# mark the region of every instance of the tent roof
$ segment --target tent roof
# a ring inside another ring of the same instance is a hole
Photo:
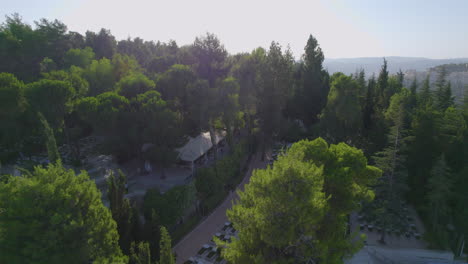
[[[203,132],[195,138],[190,137],[188,142],[182,147],[176,150],[179,152],[179,159],[184,161],[188,161],[190,162],[194,161],[211,149],[212,145],[210,134],[209,132]],[[215,133],[216,144],[223,140],[226,134],[226,131],[220,131]]]

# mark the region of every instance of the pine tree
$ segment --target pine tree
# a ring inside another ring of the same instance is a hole
[[[167,230],[165,227],[161,226],[160,229],[161,236],[160,245],[160,257],[159,264],[175,264],[175,260],[174,256],[172,252],[172,248],[171,239]]]
[[[451,84],[451,83],[446,81],[447,73],[445,67],[440,67],[438,71],[438,76],[436,81],[435,84],[436,89],[435,94],[436,106],[439,111],[443,111],[454,104],[454,98],[452,97]]]
[[[385,244],[385,230],[389,225],[391,220],[395,218],[392,213],[400,211],[400,199],[406,189],[406,172],[403,168],[403,163],[405,158],[401,151],[403,147],[406,127],[405,121],[406,119],[408,102],[410,98],[409,92],[405,89],[403,91],[392,96],[390,105],[385,114],[386,118],[391,122],[392,126],[389,135],[389,144],[384,150],[379,152],[373,157],[378,168],[382,169],[383,174],[377,187],[377,195],[380,199],[378,205],[380,212],[378,215],[379,219],[383,226],[380,241]]]
[[[40,122],[42,123],[44,129],[44,133],[46,140],[46,144],[48,155],[49,160],[51,163],[55,163],[61,159],[57,147],[53,129],[49,126],[49,124],[43,115],[39,112],[38,114]]]
[[[417,80],[416,76],[415,76],[411,84],[410,89],[410,93],[409,108],[412,110],[415,106],[416,108],[417,102],[417,86],[418,88]]]
[[[329,90],[328,79],[328,74],[323,69],[324,55],[316,39],[311,34],[304,49],[305,51],[303,56],[304,66],[302,75],[303,79],[303,83],[300,101],[302,113],[301,118],[308,126],[318,121],[318,116],[326,104]]]
[[[132,240],[132,209],[129,201],[127,198],[123,198],[126,192],[126,177],[121,170],[118,171],[119,175],[117,180],[112,172],[108,180],[108,198],[110,203],[110,207],[112,214],[113,219],[116,221],[119,234],[119,244],[121,248],[124,253],[128,254],[130,249],[130,244]]]
[[[52,264],[65,263],[128,263],[127,257],[123,256],[118,245],[118,235],[115,222],[112,218],[111,214],[101,201],[101,193],[85,171],[77,174],[71,169],[65,169],[59,160],[56,164],[50,164],[46,167],[36,166],[32,172],[20,177],[11,177],[6,184],[0,182],[0,206],[3,210],[0,214],[0,263],[48,263]]]
[[[377,81],[377,99],[378,97],[377,104],[378,108],[382,110],[387,108],[389,98],[386,98],[387,94],[388,84],[389,74],[387,66],[387,60],[384,58],[382,67],[381,68]]]
[[[360,239],[353,235],[347,236],[347,215],[359,207],[357,201],[370,201],[373,197],[373,192],[369,187],[382,174],[379,169],[367,165],[367,161],[362,151],[342,143],[329,146],[323,139],[319,138],[312,141],[303,140],[293,144],[291,148],[275,162],[274,166],[263,170],[255,170],[244,191],[239,193],[240,199],[226,214],[239,232],[239,238],[227,243],[217,242],[220,247],[226,246],[222,252],[223,257],[230,263],[342,263],[345,258],[360,248]]]
[[[404,75],[404,74],[400,68],[399,71],[397,73],[397,77],[398,85],[399,87],[403,87]]]
[[[448,242],[446,227],[448,223],[447,220],[451,214],[449,203],[452,197],[453,183],[452,176],[443,154],[437,161],[431,171],[431,174],[427,185],[428,193],[426,197],[428,204],[428,211],[430,220],[431,228],[437,237],[435,242],[441,246],[446,247]]]
[[[368,82],[366,94],[365,103],[363,114],[363,124],[364,130],[365,134],[372,125],[372,118],[375,108],[375,89],[376,85],[375,76],[373,75],[369,80]]]
[[[137,244],[136,245],[133,241],[130,250],[130,260],[129,264],[152,264],[149,243],[147,242],[141,242]]]
[[[160,219],[158,215],[154,210],[155,209],[151,210],[151,215],[146,220],[144,230],[145,228],[145,240],[149,242],[150,251],[152,260],[155,261],[158,259],[159,255],[160,248],[159,247],[161,234],[160,231]]]
[[[430,84],[429,75],[427,75],[426,78],[423,83],[421,90],[418,95],[418,105],[425,107],[427,106],[431,106],[433,101],[432,97],[432,93],[430,89]]]

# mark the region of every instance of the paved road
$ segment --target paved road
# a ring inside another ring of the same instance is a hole
[[[226,216],[226,210],[231,208],[233,201],[238,198],[237,193],[231,193],[224,202],[201,223],[187,235],[176,245],[174,246],[173,250],[177,255],[177,264],[181,264],[189,258],[196,255],[198,251],[203,245],[210,241],[214,234],[220,230],[224,225],[224,223],[228,220]],[[262,153],[258,153],[251,159],[248,170],[243,180],[236,190],[243,190],[243,187],[249,180],[253,170],[259,168],[265,168],[267,163],[260,160]]]

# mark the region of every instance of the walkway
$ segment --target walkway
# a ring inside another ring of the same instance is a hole
[[[176,245],[174,246],[173,250],[177,255],[177,264],[181,264],[189,258],[196,255],[199,249],[210,240],[219,229],[223,227],[225,222],[227,221],[226,210],[231,208],[233,201],[238,198],[238,194],[233,192],[228,196],[226,200],[201,223],[187,235]],[[257,153],[252,158],[249,165],[249,168],[243,180],[236,190],[243,190],[243,187],[249,180],[253,170],[266,167],[266,161],[262,162],[261,159],[261,153]]]

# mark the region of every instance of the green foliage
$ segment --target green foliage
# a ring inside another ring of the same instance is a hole
[[[160,242],[161,233],[160,232],[160,220],[159,216],[153,208],[150,213],[150,215],[145,215],[146,222],[145,223],[144,232],[145,230],[144,240],[148,241],[151,259],[153,261],[157,260],[159,256],[160,250],[159,246]]]
[[[375,188],[377,198],[374,207],[376,209],[377,221],[382,224],[384,230],[390,227],[397,225],[398,215],[402,213],[402,202],[403,196],[407,190],[407,171],[404,166],[405,161],[404,149],[406,148],[407,134],[406,128],[408,127],[407,118],[409,114],[410,100],[411,98],[408,90],[404,89],[400,93],[396,93],[391,97],[389,106],[385,113],[385,117],[391,126],[389,130],[388,139],[388,145],[382,150],[377,152],[373,157],[376,166],[382,170],[383,174]],[[385,232],[382,232],[380,241],[385,243]]]
[[[387,60],[384,58],[383,64],[379,73],[379,74],[376,85],[377,98],[376,105],[380,110],[385,109],[387,108],[387,104],[389,97],[387,97],[387,93],[389,74],[387,67]]]
[[[245,191],[239,193],[241,199],[227,213],[235,228],[240,231],[238,239],[234,239],[232,243],[227,243],[222,255],[231,263],[306,263],[311,261],[329,263],[342,263],[344,258],[351,256],[359,247],[351,237],[346,237],[346,215],[359,207],[358,202],[373,199],[373,192],[368,188],[380,175],[380,170],[367,165],[367,161],[362,152],[343,143],[329,146],[322,138],[311,141],[301,141],[294,144],[285,155],[279,157],[273,167],[254,171],[249,184],[245,185]]]
[[[0,73],[0,119],[2,123],[0,127],[0,146],[8,147],[9,146],[13,146],[21,140],[22,128],[20,118],[26,109],[27,103],[24,93],[25,88],[23,82],[19,81],[14,75],[7,73]]]
[[[404,75],[401,71],[394,75],[390,75],[386,59],[377,77],[372,76],[367,83],[364,70],[348,77],[338,73],[330,77],[323,67],[324,55],[316,38],[309,36],[302,59],[296,62],[289,51],[273,41],[268,50],[258,48],[249,53],[230,55],[215,35],[209,33],[196,39],[193,44],[179,47],[175,41],[163,42],[145,41],[139,38],[116,41],[109,30],[102,29],[97,33],[87,31],[85,36],[69,31],[61,21],[41,19],[33,27],[23,22],[19,15],[12,14],[0,26],[0,73],[0,136],[0,156],[3,162],[15,162],[18,157],[31,157],[44,151],[43,124],[49,124],[45,141],[52,161],[58,159],[54,134],[58,143],[66,142],[76,160],[80,158],[78,139],[86,135],[102,136],[104,142],[102,150],[114,155],[121,162],[136,158],[156,162],[164,178],[164,169],[176,160],[178,154],[173,150],[184,144],[186,136],[209,130],[212,136],[217,129],[226,129],[229,145],[235,149],[233,155],[216,162],[214,167],[198,171],[195,183],[188,192],[177,190],[168,193],[174,203],[159,203],[146,210],[146,230],[152,262],[159,258],[159,222],[175,222],[197,192],[203,214],[209,212],[223,200],[227,192],[241,180],[240,164],[245,160],[245,146],[234,146],[234,134],[247,138],[248,150],[253,151],[258,145],[263,153],[275,139],[292,140],[321,135],[335,142],[343,141],[363,148],[367,157],[375,157],[376,165],[383,169],[384,174],[376,188],[377,197],[384,203],[389,200],[387,193],[395,193],[392,197],[405,195],[404,177],[412,191],[405,194],[421,213],[432,241],[457,241],[439,244],[459,251],[463,237],[468,237],[466,226],[466,189],[468,101],[456,107],[446,75],[461,65],[445,65],[433,68],[440,73],[431,92],[429,76],[423,81],[419,92],[416,78],[407,91],[402,87]],[[118,206],[112,206],[125,254],[130,250],[129,240],[140,240],[138,213],[119,193]],[[327,256],[332,247],[344,253],[348,242],[337,242],[341,234],[341,213],[332,212],[339,215],[325,227],[320,226],[318,252]],[[433,212],[428,208],[446,182],[434,176],[434,164],[443,157],[450,172],[452,196],[436,207],[439,221],[433,221]],[[341,204],[334,200],[335,194],[327,201],[327,210]],[[347,201],[355,199],[340,192],[339,200]],[[382,218],[392,208],[380,206]],[[166,194],[155,200],[169,201]],[[331,182],[324,176],[324,189]],[[454,226],[453,231],[446,232],[446,225]],[[262,257],[254,256],[249,260],[260,261]],[[322,174],[328,175],[326,165]],[[37,118],[40,112],[45,118]],[[330,236],[321,239],[325,233]]]
[[[74,66],[84,68],[88,67],[95,58],[95,54],[91,48],[87,47],[83,49],[71,49],[67,51],[64,57],[64,66],[67,68]]]
[[[440,240],[431,242],[435,243],[440,247],[447,248],[448,238],[446,226],[449,222],[447,220],[451,213],[448,204],[452,197],[453,189],[453,177],[445,161],[445,157],[441,156],[437,161],[433,167],[427,186],[429,190],[427,197],[426,196],[427,201],[430,223],[433,233],[434,231]]]
[[[161,226],[160,233],[161,231],[160,251],[160,257],[159,264],[175,264],[175,259],[172,252],[172,246],[170,237],[168,232],[165,227]]]
[[[56,70],[57,68],[57,66],[55,62],[51,59],[47,57],[45,57],[40,63],[40,71],[41,73],[45,73]]]
[[[147,78],[144,74],[140,73],[134,73],[127,76],[123,78],[116,84],[118,93],[123,96],[127,98],[131,98],[135,97],[140,94],[142,94],[155,88],[155,83]]]
[[[202,218],[202,216],[198,214],[194,214],[186,218],[182,224],[178,225],[177,229],[171,232],[171,235],[174,246],[175,245],[188,234],[201,222]]]
[[[418,105],[423,106],[428,106],[432,105],[433,101],[432,96],[432,92],[430,89],[429,74],[424,81],[420,92],[418,95]]]
[[[130,259],[129,264],[152,264],[151,258],[151,254],[150,250],[149,243],[145,242],[140,242],[136,245],[133,241],[131,246],[130,253]]]
[[[223,159],[217,160],[213,167],[201,168],[196,171],[195,186],[199,197],[201,201],[201,206],[202,214],[208,214],[224,199],[227,194],[227,189],[232,189],[240,183],[243,175],[241,171],[242,162],[245,160],[247,154],[246,143],[242,142],[234,146],[233,147],[233,152],[228,156],[223,157]]]
[[[133,119],[138,120],[139,130],[139,139],[144,143],[148,143],[152,144],[151,148],[143,154],[148,160],[153,161],[160,165],[164,168],[176,160],[177,156],[175,149],[182,146],[186,141],[181,128],[182,118],[179,113],[172,111],[161,97],[159,93],[155,91],[149,91],[143,94],[140,94],[131,101],[136,115]],[[163,177],[165,176],[163,171]]]
[[[196,79],[196,75],[190,67],[186,65],[175,64],[171,66],[168,70],[161,75],[158,79],[157,86],[158,84],[158,90],[164,95],[164,99],[168,101],[172,101],[175,106],[182,112],[185,113],[188,111],[187,107],[189,107],[188,100],[190,96],[195,96],[189,93],[193,91],[189,88],[191,88]]]
[[[146,218],[150,219],[153,209],[158,213],[160,220],[160,224],[170,227],[176,224],[179,219],[183,216],[188,208],[194,204],[196,192],[194,184],[188,184],[190,185],[177,186],[170,189],[166,193],[162,194],[156,189],[152,189],[148,190],[144,197],[143,210]]]
[[[331,87],[326,106],[321,116],[321,126],[326,135],[335,142],[345,141],[346,142],[355,142],[359,136],[362,125],[362,119],[359,102],[358,93],[358,85],[356,81],[351,78],[340,73],[332,75],[331,80]]]
[[[197,170],[196,175],[195,182],[196,188],[201,199],[201,200],[205,200],[206,198],[210,197],[223,190],[223,182],[217,176],[216,172],[214,168],[201,168]]]
[[[286,103],[291,91],[289,91],[292,74],[293,59],[289,50],[283,52],[281,47],[277,42],[272,42],[267,53],[262,49],[257,49],[255,52],[256,59],[260,61],[260,69],[257,86],[257,96],[258,102],[256,107],[259,120],[259,127],[261,131],[261,143],[263,147],[272,142],[273,137],[277,135],[280,130],[281,122],[283,117],[282,113],[286,106]],[[265,152],[263,148],[262,152]]]
[[[89,66],[84,71],[83,75],[89,84],[89,93],[92,97],[108,91],[114,91],[115,78],[114,73],[114,67],[109,59],[104,58],[99,60],[93,60]]]
[[[58,71],[53,71],[43,74],[44,78],[45,79],[63,81],[70,83],[73,88],[74,88],[76,96],[83,96],[88,93],[89,85],[87,81],[82,77],[83,73],[83,69],[73,66],[67,71],[62,70]]]
[[[446,73],[445,67],[441,67],[438,72],[438,76],[435,84],[436,88],[434,95],[435,97],[435,106],[441,111],[443,111],[449,107],[454,105],[454,98],[452,97],[451,84],[451,83],[446,81],[447,71]]]
[[[11,16],[7,16],[4,22],[0,27],[0,61],[2,61],[0,68],[0,72],[10,72],[22,80],[28,82],[35,81],[40,75],[42,65],[42,71],[47,71],[52,70],[51,66],[56,63],[60,69],[63,57],[67,50],[71,48],[75,45],[71,33],[67,33],[67,28],[64,24],[57,20],[51,21],[44,19],[37,21],[34,29],[29,25],[23,22],[21,17],[16,13]]]
[[[53,128],[57,130],[61,129],[63,125],[64,116],[71,111],[72,105],[72,99],[75,95],[75,91],[69,82],[54,80],[42,79],[36,82],[28,84],[26,88],[26,96],[33,112],[41,112],[51,126]]]
[[[437,138],[438,130],[437,121],[439,120],[440,114],[432,108],[425,108],[416,110],[411,126],[412,133],[414,137],[408,149],[408,158],[409,186],[412,191],[410,194],[411,198],[415,203],[420,205],[424,203],[423,201],[426,191],[422,186],[426,186],[431,167],[426,164],[433,164],[440,153],[439,143]]]
[[[112,58],[116,50],[116,42],[115,37],[111,35],[110,30],[105,30],[107,29],[102,28],[97,34],[93,32],[87,31],[86,34],[86,46],[91,47],[95,53],[97,59],[107,58],[110,59]]]
[[[134,230],[132,225],[133,221],[138,221],[138,215],[133,215],[132,209],[130,203],[128,199],[123,197],[126,193],[126,176],[119,169],[117,179],[113,174],[109,177],[107,181],[108,185],[108,197],[113,218],[117,224],[117,228],[119,235],[119,243],[120,247],[125,254],[128,254],[130,251],[131,242],[132,238],[132,233],[137,232],[139,230]]]
[[[193,44],[193,53],[197,61],[196,70],[199,76],[209,82],[210,87],[213,87],[217,79],[223,77],[227,72],[224,65],[226,58],[228,54],[224,47],[220,42],[218,38],[213,34],[207,33],[206,36],[197,37]]]
[[[49,161],[54,164],[55,163],[61,159],[58,151],[54,134],[53,130],[49,125],[47,121],[41,113],[38,113],[38,117],[44,128],[44,133],[45,139],[48,155]]]
[[[310,125],[318,121],[319,115],[324,107],[326,106],[328,93],[330,89],[329,84],[329,77],[327,72],[323,68],[324,55],[316,39],[311,34],[304,49],[305,51],[303,57],[304,65],[300,69],[300,74],[301,78],[300,83],[294,94],[294,102],[297,108],[298,117],[308,125]]]
[[[112,62],[115,80],[119,80],[124,77],[130,74],[135,73],[142,72],[142,70],[140,66],[136,60],[132,57],[125,55],[120,54],[116,53],[112,58]]]
[[[102,204],[101,195],[93,181],[89,180],[89,176],[84,171],[77,175],[71,170],[64,169],[60,163],[55,165],[51,164],[46,168],[37,167],[30,174],[12,178],[6,183],[0,183],[0,208],[4,209],[0,216],[0,229],[3,233],[0,237],[0,262],[5,263],[85,263],[91,261],[95,263],[126,263],[126,258],[122,255],[118,246],[118,236],[115,223],[112,219],[110,211]],[[53,212],[49,208],[54,208]]]
[[[240,112],[240,106],[238,101],[239,97],[238,95],[239,91],[239,85],[236,79],[229,77],[220,82],[219,89],[218,101],[222,112],[222,116],[221,118],[226,128],[227,132],[227,140],[228,144],[232,144],[232,136],[234,128],[240,128],[242,125],[242,115]]]

